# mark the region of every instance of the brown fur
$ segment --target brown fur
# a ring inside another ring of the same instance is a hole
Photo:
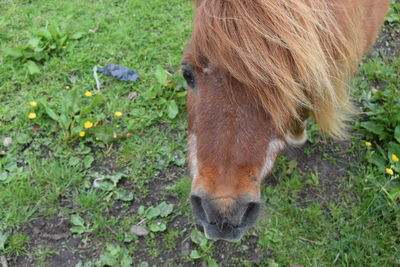
[[[265,160],[275,161],[276,153],[266,160],[266,150],[273,140],[283,140],[287,130],[300,135],[302,130],[301,121],[311,114],[324,132],[334,137],[340,138],[345,136],[345,121],[352,110],[348,95],[347,84],[362,55],[373,43],[388,8],[389,0],[197,0],[193,36],[186,49],[184,58],[196,71],[197,91],[189,90],[187,100],[189,123],[189,134],[197,137],[197,145],[189,149],[196,149],[198,175],[193,182],[192,191],[204,190],[210,198],[217,199],[221,209],[229,210],[233,199],[246,194],[257,198],[260,194],[260,174]]]
[[[299,120],[301,108],[310,110],[323,131],[334,137],[345,137],[344,122],[352,109],[347,95],[347,84],[362,54],[363,46],[359,36],[360,12],[355,8],[346,9],[332,1],[311,0],[301,1],[242,0],[238,1],[205,0],[197,2],[197,9],[192,42],[196,52],[195,61],[201,65],[205,58],[219,69],[227,72],[233,78],[239,81],[250,95],[261,102],[262,106],[271,116],[276,128],[284,132],[293,120]]]

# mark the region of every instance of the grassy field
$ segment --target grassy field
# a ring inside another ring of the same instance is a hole
[[[263,187],[263,212],[255,227],[238,243],[214,242],[207,240],[196,230],[188,199],[190,180],[185,166],[186,152],[185,86],[179,70],[183,48],[191,33],[192,3],[188,0],[79,1],[6,0],[0,2],[0,261],[11,266],[272,266],[400,266],[400,86],[400,4],[395,1],[377,45],[365,58],[351,86],[355,101],[361,112],[354,120],[351,140],[339,142],[322,137],[311,123],[308,143],[300,149],[289,149],[279,158],[274,172]],[[137,83],[121,82],[100,74],[101,88],[97,91],[92,68],[112,63],[127,66],[141,74]]]

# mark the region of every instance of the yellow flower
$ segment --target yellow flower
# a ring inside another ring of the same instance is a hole
[[[392,169],[388,168],[386,168],[386,173],[390,175],[393,175],[394,173]]]
[[[396,162],[399,162],[399,158],[394,154],[392,154],[391,159]]]
[[[367,147],[371,147],[372,145],[372,143],[367,141],[366,143],[365,141],[365,146]]]
[[[66,49],[68,47],[66,46],[62,46],[63,49]]]
[[[84,127],[87,128],[87,129],[92,127],[93,125],[94,124],[89,121],[87,121],[84,123]]]
[[[93,95],[92,94],[90,91],[86,91],[85,94],[85,96],[89,97]]]
[[[67,89],[69,89],[71,87],[67,85],[67,86],[64,87]]]
[[[80,137],[84,137],[86,133],[84,132],[86,131],[80,131],[79,134]]]
[[[28,117],[30,119],[35,119],[37,117],[36,113],[32,113],[34,112],[30,113],[29,112]]]
[[[31,105],[29,106],[36,107],[37,106],[37,102],[33,101],[32,101],[28,103]]]
[[[117,111],[117,112],[114,113],[114,115],[118,117],[122,116],[122,112]]]

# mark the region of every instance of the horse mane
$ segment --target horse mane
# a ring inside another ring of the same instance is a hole
[[[192,39],[195,61],[200,64],[205,58],[220,70],[226,72],[232,78],[240,82],[242,88],[255,98],[270,116],[276,128],[284,134],[293,121],[300,120],[305,109],[312,114],[322,131],[335,138],[342,138],[346,136],[346,121],[353,110],[348,95],[348,83],[361,55],[353,19],[343,11],[330,5],[328,0],[196,0],[197,8]]]

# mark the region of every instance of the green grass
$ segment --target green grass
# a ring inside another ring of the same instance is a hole
[[[399,53],[388,55],[384,48],[378,49],[364,61],[353,83],[353,93],[363,112],[354,122],[353,139],[347,143],[337,143],[321,138],[315,125],[311,124],[309,131],[310,144],[300,150],[297,157],[280,157],[272,179],[276,182],[263,187],[264,214],[253,229],[237,244],[207,241],[195,228],[188,198],[190,183],[185,166],[186,152],[186,125],[183,81],[178,71],[184,47],[190,36],[193,7],[190,0],[75,1],[0,1],[0,180],[0,254],[19,263],[33,259],[32,265],[53,265],[56,258],[66,257],[59,243],[66,241],[67,250],[74,252],[73,263],[79,266],[129,266],[132,262],[137,266],[150,266],[168,261],[171,266],[182,266],[206,262],[210,267],[216,264],[275,266],[395,266],[400,264],[399,234],[400,230],[399,185],[399,163],[390,159],[398,144],[395,129],[400,123],[395,116],[389,118],[380,108],[389,111],[400,102],[398,98],[400,60]],[[137,83],[122,82],[100,75],[102,84],[100,92],[96,91],[92,70],[95,65],[102,66],[109,63],[124,65],[140,72],[141,78]],[[28,47],[33,38],[39,38],[38,31],[58,27],[58,33],[50,41],[56,48],[37,52]],[[398,5],[388,16],[386,35],[400,33]],[[21,47],[37,57],[25,55],[17,59],[2,53],[13,47]],[[150,230],[146,237],[137,237],[131,230],[132,225],[140,225]],[[44,238],[43,234],[50,236],[61,232],[71,234],[66,240]],[[302,158],[310,159],[311,169],[305,169],[298,161]],[[127,98],[132,91],[138,93],[134,102]],[[86,121],[96,123],[96,127],[84,128]],[[370,127],[372,122],[385,130],[377,131]],[[333,176],[324,168],[329,165],[335,172]],[[164,203],[173,204],[170,213],[166,209]],[[28,119],[28,113],[36,113],[36,119]],[[393,175],[385,174],[386,167],[393,170]],[[365,147],[365,141],[372,142],[372,147]],[[38,102],[35,108],[28,104],[32,101]],[[114,116],[116,111],[123,112],[121,117]],[[84,95],[87,90],[93,93],[90,97]],[[78,238],[79,247],[72,240]],[[45,242],[40,247],[36,240]],[[63,35],[68,37],[64,44]],[[84,130],[85,136],[78,136]]]

